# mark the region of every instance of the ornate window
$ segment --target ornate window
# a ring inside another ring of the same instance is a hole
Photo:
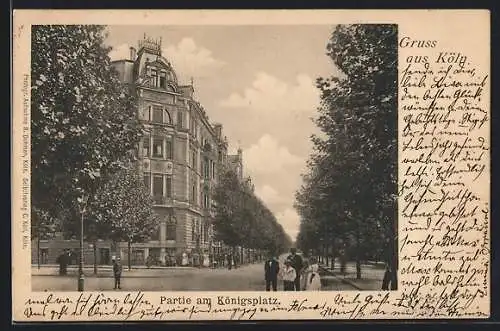
[[[173,159],[173,145],[171,140],[169,139],[167,139],[166,142],[166,155],[167,159]]]
[[[152,121],[156,123],[164,123],[164,117],[163,108],[160,106],[153,106],[152,109]]]
[[[177,123],[178,129],[183,129],[183,119],[184,115],[182,111],[178,111],[177,116]]]
[[[148,173],[144,173],[143,177],[144,181],[144,183],[150,195],[151,193],[151,175]]]
[[[148,136],[146,137],[144,137],[142,143],[142,153],[143,157],[150,157],[150,137]]]
[[[162,197],[163,195],[164,190],[163,189],[163,175],[159,174],[155,174],[154,176],[153,174],[153,195],[155,198],[158,197]]]
[[[167,175],[165,179],[165,186],[166,196],[170,198],[172,197],[172,176],[168,175]]]
[[[210,177],[210,173],[209,175],[210,169],[209,161],[207,157],[205,157],[204,160],[203,164],[204,168],[203,171],[203,175],[205,179],[209,179]]]
[[[173,221],[168,221],[166,225],[166,239],[169,240],[176,240],[176,223]]]
[[[192,179],[191,196],[191,202],[196,205],[197,203],[197,183],[196,178],[194,178]]]
[[[163,89],[166,89],[167,87],[167,83],[166,72],[162,71],[160,74],[159,81],[159,87]]]
[[[158,158],[163,158],[163,147],[164,139],[160,137],[155,137],[153,140],[153,147],[152,156]]]
[[[152,86],[157,87],[159,86],[159,76],[158,72],[156,68],[151,68]]]

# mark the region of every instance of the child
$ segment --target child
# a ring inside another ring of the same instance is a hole
[[[284,291],[293,291],[295,290],[295,286],[296,272],[292,265],[291,261],[288,258],[284,263],[285,267],[283,269],[282,273],[282,277],[284,289]]]

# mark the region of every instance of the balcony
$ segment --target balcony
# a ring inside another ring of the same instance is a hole
[[[158,195],[159,196],[153,196],[154,205],[157,206],[162,206],[169,207],[173,205],[173,200],[171,197],[167,197]]]

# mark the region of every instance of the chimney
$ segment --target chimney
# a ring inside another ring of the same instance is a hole
[[[130,60],[135,61],[136,57],[136,49],[134,47],[130,47]]]

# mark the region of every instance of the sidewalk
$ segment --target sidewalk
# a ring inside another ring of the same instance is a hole
[[[132,266],[131,270],[128,269],[128,266],[122,266],[123,277],[132,276],[135,274],[142,274],[147,273],[148,270],[177,270],[198,269],[198,268],[187,266],[171,267],[151,266],[149,269],[145,266]],[[83,269],[85,276],[90,277],[112,277],[113,273],[112,266],[108,265],[99,265],[97,268],[97,275],[94,274],[94,266],[85,265]],[[59,275],[59,265],[41,265],[39,269],[37,265],[32,265],[31,272],[32,276],[52,276]],[[67,276],[74,276],[78,275],[78,266],[71,265],[67,267]]]
[[[380,265],[372,263],[368,264],[361,264],[361,279],[356,279],[356,266],[355,262],[347,262],[346,269],[344,274],[340,273],[340,264],[337,260],[335,264],[335,268],[333,272],[331,268],[321,263],[320,266],[325,273],[335,277],[342,282],[350,285],[358,290],[380,290],[382,285],[385,269],[380,267]]]
[[[144,265],[132,265],[130,271],[127,265],[122,265],[122,277],[157,277],[159,271],[170,271],[203,270],[207,271],[218,270],[227,270],[227,268],[214,268],[204,267],[182,266],[152,266],[149,268]],[[93,277],[102,278],[113,277],[113,267],[110,265],[97,265],[97,276],[94,272],[94,265],[85,265],[83,269],[85,277]],[[31,266],[31,276],[59,276],[59,266],[55,264],[45,265],[40,265],[40,269],[36,264]],[[78,276],[78,265],[71,265],[67,267],[67,276]],[[235,270],[245,266],[250,266],[254,264],[245,264],[238,266]]]

